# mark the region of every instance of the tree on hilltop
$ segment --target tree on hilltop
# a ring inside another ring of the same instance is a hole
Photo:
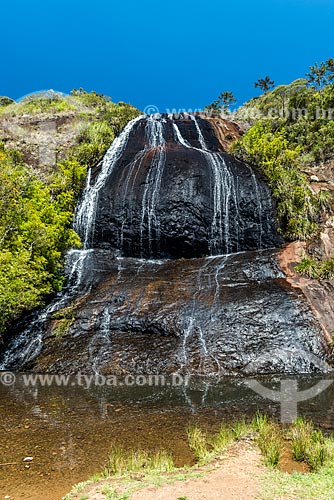
[[[208,112],[218,114],[222,112],[228,113],[229,111],[229,107],[237,102],[232,92],[228,91],[223,91],[218,97],[215,101],[207,106],[206,106],[204,110]]]
[[[319,63],[321,64],[316,63],[312,66],[309,67],[310,71],[306,74],[307,80],[309,85],[314,87],[318,90],[322,90],[325,87],[329,85],[334,85],[334,59],[330,57],[327,61]]]
[[[261,89],[264,92],[266,92],[274,88],[275,82],[272,80],[271,80],[269,76],[266,76],[266,77],[262,79],[258,79],[257,82],[254,83],[254,87],[257,88]]]

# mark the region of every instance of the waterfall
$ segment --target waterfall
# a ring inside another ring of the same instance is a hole
[[[213,190],[213,214],[211,228],[210,255],[226,253],[231,252],[230,229],[231,222],[235,224],[235,220],[231,221],[230,214],[230,204],[233,200],[235,212],[238,213],[238,205],[235,182],[235,179],[222,156],[218,153],[214,153],[207,150],[207,147],[196,118],[193,115],[191,118],[195,123],[198,134],[198,139],[203,149],[200,149],[190,145],[183,137],[177,124],[173,122],[173,127],[177,141],[186,148],[194,149],[201,152],[207,163],[211,168],[214,183]]]
[[[39,314],[35,315],[30,321],[28,326],[10,343],[9,347],[6,351],[0,364],[0,370],[4,370],[21,363],[27,363],[36,357],[40,352],[43,346],[43,335],[44,331],[42,327],[52,313],[67,305],[68,297],[65,293],[64,295],[44,308]]]
[[[83,271],[87,257],[92,253],[93,237],[96,212],[99,199],[99,193],[104,186],[113,169],[119,160],[128,142],[130,136],[136,126],[145,117],[139,116],[128,123],[122,132],[113,142],[106,154],[102,162],[100,171],[95,182],[92,184],[92,172],[90,168],[88,171],[86,185],[76,209],[74,219],[73,228],[80,235],[83,246],[83,250],[70,250],[67,257],[67,261],[71,267],[66,267],[66,274],[73,290],[79,290],[82,284]]]
[[[260,184],[251,167],[239,164],[226,154],[214,150],[216,142],[210,143],[209,133],[205,139],[202,130],[202,122],[191,114],[177,118],[167,115],[155,115],[144,118],[141,125],[133,131],[131,147],[127,149],[127,130],[105,159],[100,173],[95,183],[89,178],[77,212],[75,229],[82,235],[85,250],[101,242],[125,256],[152,257],[171,256],[167,246],[171,240],[170,236],[175,239],[175,245],[193,230],[186,224],[186,212],[199,220],[203,213],[199,214],[191,199],[200,190],[201,210],[205,210],[205,234],[202,238],[196,256],[223,254],[241,250],[245,240],[250,241],[252,228],[247,226],[248,222],[256,226],[255,235],[256,243],[247,244],[253,248],[262,248],[262,239],[268,247],[267,234],[273,231],[271,224],[261,228],[270,200],[261,200],[266,192]],[[202,172],[192,178],[191,162],[203,164],[203,172],[208,171],[207,181],[199,185],[198,180]],[[173,168],[174,150],[177,167],[175,171],[180,181],[172,187],[174,196],[167,195],[168,185],[172,185],[169,175]],[[177,212],[179,206],[184,203],[184,215],[175,214],[174,225],[167,222],[163,207],[167,205],[172,214]],[[247,195],[241,194],[244,189],[240,181],[249,169],[251,177],[246,183]],[[183,251],[191,255],[191,242],[189,237]],[[175,144],[189,150],[189,155],[181,153],[180,148],[174,149]],[[189,172],[187,179],[182,179],[183,171]],[[246,211],[248,220],[242,220]],[[108,159],[109,155],[114,159],[111,163]],[[190,197],[190,204],[186,201],[186,196]],[[252,222],[253,214],[257,218]],[[176,258],[178,252],[173,249]],[[241,205],[239,196],[243,197]],[[266,205],[263,211],[262,202]]]
[[[263,233],[262,216],[263,209],[262,205],[261,196],[258,183],[254,172],[252,168],[248,165],[247,166],[251,175],[252,181],[258,202],[257,208],[259,221],[259,248],[261,248],[262,244]]]
[[[99,325],[99,331],[98,335],[94,336],[90,342],[88,348],[88,352],[91,362],[92,370],[95,374],[99,374],[99,363],[103,364],[103,362],[107,363],[110,358],[112,348],[112,344],[110,335],[110,331],[111,315],[109,309],[105,308],[102,314]]]
[[[147,176],[146,183],[142,200],[142,210],[140,234],[141,234],[141,251],[143,256],[143,245],[145,226],[145,219],[147,226],[147,232],[149,251],[150,255],[152,252],[152,239],[153,241],[152,231],[155,230],[155,241],[159,246],[160,236],[159,220],[156,215],[156,209],[165,160],[165,146],[166,142],[164,138],[164,123],[161,119],[157,119],[152,116],[147,119],[146,131],[146,135],[149,145],[149,150],[153,150],[153,159]]]
[[[182,136],[180,131],[179,128],[176,123],[173,123],[173,128],[175,133],[176,141],[178,142],[183,146],[187,148],[193,148],[189,143],[189,142],[185,140]],[[198,149],[196,148],[195,148],[193,149]]]
[[[156,115],[133,119],[115,140],[96,170],[88,169],[86,183],[75,212],[73,227],[82,239],[82,249],[72,249],[67,253],[65,263],[66,287],[48,306],[28,318],[29,323],[10,344],[2,359],[0,369],[30,366],[32,361],[49,348],[58,317],[53,314],[75,304],[75,319],[67,339],[79,336],[75,323],[82,320],[87,340],[82,341],[88,355],[87,367],[97,373],[100,368],[108,365],[109,359],[113,354],[117,333],[131,331],[132,327],[147,333],[151,329],[169,335],[169,329],[177,329],[170,337],[180,339],[175,355],[183,370],[198,360],[204,371],[222,371],[224,362],[212,342],[212,331],[221,332],[228,314],[221,307],[228,285],[223,284],[227,270],[229,254],[245,250],[270,247],[275,238],[274,224],[270,221],[272,202],[269,191],[250,166],[237,161],[215,148],[216,138],[210,143],[209,125],[203,137],[201,126],[204,122],[191,115],[180,117]],[[177,273],[182,273],[186,262],[205,255],[206,259],[191,263],[196,269],[189,283],[178,283],[176,289],[167,289],[175,278],[171,261],[175,258]],[[86,301],[93,304],[90,316],[80,317],[80,309]],[[184,290],[185,302],[179,317],[174,311],[175,304],[182,303],[179,290]],[[165,309],[157,301],[167,299],[164,295],[166,288],[172,301]],[[153,273],[162,273],[162,279],[154,282]],[[165,266],[172,266],[165,276],[160,269]],[[136,285],[129,291],[129,274]],[[134,310],[126,316],[134,298]],[[118,324],[116,315],[126,314]],[[105,291],[108,298],[100,301]],[[238,274],[238,264],[232,272]],[[142,316],[135,316],[140,309]],[[236,287],[242,286],[238,279]]]
[[[204,138],[195,115],[190,115],[191,120],[194,122],[198,135],[199,142],[203,150],[207,150],[208,149]]]
[[[84,249],[87,249],[92,243],[92,237],[94,229],[95,216],[100,192],[114,167],[121,156],[128,141],[130,135],[137,123],[143,119],[142,115],[129,122],[123,131],[113,142],[106,154],[103,160],[100,172],[94,184],[91,184],[91,175],[89,174],[87,178],[87,184],[80,203],[79,203],[75,214],[74,223],[74,229],[80,236],[82,240]]]
[[[132,186],[132,192],[133,190],[135,181],[138,174],[142,166],[142,164],[146,156],[147,149],[145,144],[143,149],[136,155],[129,168],[126,179],[123,194],[122,212],[123,214],[122,218],[122,222],[120,230],[119,241],[120,247],[123,251],[124,243],[124,229],[126,221],[126,202],[131,178],[135,170],[137,169]]]
[[[210,265],[210,261],[208,259],[204,264],[199,270],[197,276],[197,288],[194,294],[193,294],[191,314],[189,316],[188,324],[184,331],[182,346],[182,359],[185,366],[187,362],[187,351],[186,347],[188,338],[192,333],[197,331],[203,357],[207,356],[208,352],[205,339],[202,328],[200,322],[200,315],[199,302],[198,297],[202,289],[202,277],[205,272]]]
[[[227,265],[230,255],[224,256],[214,256],[205,258],[197,271],[196,282],[192,298],[191,311],[188,318],[187,323],[184,328],[184,332],[179,356],[184,368],[189,370],[189,359],[187,351],[187,343],[191,341],[190,336],[197,337],[199,349],[199,365],[206,368],[206,373],[211,373],[215,370],[219,372],[223,369],[217,357],[214,354],[212,348],[207,342],[210,342],[211,332],[208,328],[208,324],[209,320],[213,329],[219,313],[221,314],[219,302],[221,289],[221,284],[219,280],[219,276]],[[203,315],[203,307],[202,296],[207,297],[212,296],[212,303],[210,311],[210,318]]]

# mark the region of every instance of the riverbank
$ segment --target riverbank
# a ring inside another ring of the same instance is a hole
[[[326,500],[334,498],[334,438],[325,436],[321,431],[315,429],[310,421],[298,419],[296,423],[284,428],[274,421],[269,421],[267,417],[257,414],[251,422],[247,423],[243,420],[238,421],[231,425],[223,423],[216,434],[210,435],[197,426],[187,428],[189,446],[196,457],[196,464],[189,468],[174,469],[172,459],[162,451],[153,456],[140,452],[126,453],[122,450],[114,450],[107,467],[103,473],[84,483],[78,484],[63,500],[102,500],[106,499],[123,500],[204,500],[236,499],[249,500],[255,499],[270,500]]]
[[[83,483],[74,488],[72,493],[65,500],[104,500],[109,498],[120,500],[130,499],[135,500],[171,500],[177,499],[202,500],[206,499],[215,500],[225,500],[240,499],[245,500],[255,498],[261,491],[261,481],[267,470],[261,462],[260,451],[249,441],[245,441],[236,444],[227,452],[225,456],[208,465],[200,467],[193,471],[186,470],[175,472],[166,473],[160,477],[153,475],[150,479],[139,476],[129,480],[106,480],[95,483],[87,484]]]

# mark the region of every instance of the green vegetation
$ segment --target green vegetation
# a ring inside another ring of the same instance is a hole
[[[313,441],[306,435],[301,435],[304,431],[299,428],[310,425],[304,422],[298,424],[299,429],[296,432],[294,439],[294,450],[300,458],[306,452],[310,460],[311,473],[304,474],[295,472],[291,474],[284,473],[278,470],[273,470],[266,473],[263,482],[263,489],[262,496],[263,500],[273,500],[279,498],[292,498],[295,500],[329,500],[334,498],[334,439],[324,437],[320,432],[317,438],[313,433]],[[319,453],[319,450],[326,450],[323,452]]]
[[[113,103],[109,97],[94,91],[88,92],[81,88],[72,90],[71,95],[65,95],[52,91],[27,96],[17,103],[3,97],[5,104],[0,110],[0,115],[7,119],[24,116],[47,115],[53,117],[70,114],[75,118],[80,118],[82,125],[75,139],[73,146],[69,152],[69,158],[76,160],[82,165],[92,167],[99,162],[114,139],[123,129],[129,121],[140,114],[139,110],[130,105],[123,102]]]
[[[130,497],[128,493],[123,494],[119,494],[117,490],[113,489],[111,486],[107,485],[105,485],[101,490],[101,492],[105,497],[108,500],[130,500]]]
[[[233,432],[233,428],[224,424],[220,427],[219,431],[209,438],[208,442],[212,449],[212,453],[211,454],[215,455],[226,451],[230,445],[236,441],[237,432]]]
[[[272,470],[266,473],[263,483],[263,489],[261,497],[264,500],[288,499],[301,500],[333,500],[334,470],[334,459],[330,460],[319,471],[307,474],[297,473],[289,474],[280,472],[279,470]],[[334,457],[334,447],[331,456]]]
[[[12,99],[8,97],[4,96],[0,96],[0,108],[3,107],[7,106],[14,103],[15,101]]]
[[[284,444],[281,431],[277,424],[272,423],[263,427],[259,433],[257,441],[262,454],[264,457],[265,464],[268,466],[275,467],[277,466],[280,460]]]
[[[266,92],[270,90],[274,87],[274,81],[269,78],[271,77],[267,76],[266,77],[262,79],[258,79],[254,84],[254,87],[257,88],[261,89],[264,92]]]
[[[334,275],[334,258],[326,258],[322,260],[316,259],[309,255],[305,255],[300,263],[296,266],[296,270],[302,274],[315,279],[332,279]]]
[[[321,77],[309,76],[314,73],[314,67],[310,68],[311,73],[305,78],[298,79],[289,85],[280,85],[271,91],[267,91],[261,96],[252,99],[237,111],[236,118],[248,121],[252,124],[263,124],[264,133],[271,131],[273,140],[278,136],[283,137],[286,142],[280,146],[283,153],[287,149],[295,152],[299,162],[299,167],[323,162],[333,158],[334,150],[334,139],[333,135],[334,125],[334,86],[333,67],[330,59],[325,63],[321,63],[321,67],[327,68],[325,75]]]
[[[218,114],[223,113],[221,112],[228,113],[229,111],[229,107],[237,102],[232,92],[228,91],[224,91],[226,92],[222,92],[214,102],[205,107],[204,111],[209,113]]]
[[[28,115],[35,115],[43,113],[60,113],[64,111],[74,110],[76,107],[66,100],[63,94],[51,91],[36,94],[32,94],[27,96],[17,103],[14,101],[6,102],[6,109],[2,111],[4,114],[17,116]]]
[[[311,470],[314,471],[319,470],[326,462],[329,457],[329,451],[327,447],[327,443],[321,431],[314,429],[312,422],[308,422],[300,418],[299,418],[294,426],[293,426],[291,431],[292,435],[292,445],[294,458],[298,461],[304,461],[309,465]]]
[[[312,423],[299,417],[297,422],[286,428],[282,428],[277,422],[268,419],[267,415],[258,414],[248,423],[243,420],[231,424],[223,423],[218,432],[211,434],[203,431],[200,427],[191,425],[187,429],[187,434],[189,446],[193,452],[199,464],[208,463],[225,451],[236,441],[248,436],[253,438],[259,447],[265,463],[268,467],[275,467],[279,466],[283,451],[291,441],[292,449],[292,458],[298,462],[304,462],[309,466],[311,471],[318,471],[330,461],[334,459],[334,439],[325,437],[320,430],[315,430]]]
[[[44,296],[62,288],[63,279],[61,272],[63,265],[63,253],[71,247],[80,246],[80,239],[70,227],[73,212],[81,183],[85,175],[85,170],[76,162],[67,162],[56,167],[52,181],[48,185],[43,183],[34,172],[20,161],[20,156],[14,151],[9,152],[0,144],[0,312],[0,331],[4,330],[7,324],[25,310],[30,309],[42,303]]]
[[[240,140],[235,142],[232,146],[233,153],[249,163],[256,165],[265,173],[277,203],[277,213],[286,238],[291,241],[296,239],[305,240],[315,235],[318,229],[321,213],[329,204],[329,192],[312,193],[309,187],[307,177],[302,171],[299,161],[300,147],[291,148],[284,129],[273,130],[271,122],[262,120],[251,128]]]
[[[262,498],[266,500],[273,500],[277,498],[292,498],[296,500],[327,500],[333,498],[334,472],[334,437],[325,437],[321,430],[315,430],[312,422],[299,418],[297,422],[286,429],[281,431],[281,439],[287,443],[291,442],[293,459],[299,462],[304,462],[308,465],[311,472],[302,474],[296,472],[288,474],[277,469],[267,472],[264,480]]]
[[[321,91],[324,88],[329,86],[334,85],[334,59],[332,58],[324,62],[321,62],[320,65],[317,63],[310,67],[310,71],[307,75],[308,83],[316,88],[316,89]]]
[[[235,442],[251,432],[250,425],[245,422],[245,420],[240,420],[233,425],[222,423],[217,433],[209,435],[196,425],[189,425],[186,430],[189,446],[193,452],[198,463],[202,464],[207,463],[217,456],[224,452]]]
[[[52,332],[55,337],[60,340],[61,339],[68,333],[70,328],[74,322],[74,317],[72,318],[64,318],[58,321],[55,328],[54,328]]]
[[[277,203],[277,213],[280,229],[288,241],[300,240],[316,242],[323,222],[333,209],[333,193],[326,188],[316,192],[310,188],[310,175],[318,169],[327,170],[329,177],[333,176],[334,158],[334,60],[330,59],[325,62],[311,66],[310,71],[305,78],[298,79],[289,85],[281,85],[271,90],[273,83],[269,77],[258,80],[255,85],[263,90],[265,94],[252,99],[236,111],[235,118],[252,125],[243,137],[232,145],[231,152],[241,159],[258,167],[265,174]],[[307,254],[297,270],[311,277],[321,279],[334,276],[333,259],[319,260]]]
[[[284,445],[284,436],[280,427],[277,423],[273,421],[269,422],[267,415],[263,415],[257,412],[251,423],[251,427],[257,438],[257,443],[264,458],[264,461],[267,466],[276,467],[279,463]]]
[[[333,483],[334,467],[327,467],[317,474],[303,474],[295,473],[291,475],[282,473],[275,471],[267,473],[262,495],[263,500],[291,499],[296,500],[333,500]]]
[[[207,446],[207,437],[203,430],[196,426],[190,425],[187,429],[187,436],[189,444],[190,449],[194,452],[195,458],[200,461],[206,458],[209,454]]]
[[[121,102],[117,104],[113,103],[109,97],[95,92],[88,93],[81,89],[78,90],[74,89],[71,94],[71,99],[76,101],[79,110],[82,105],[93,110],[99,119],[90,124],[78,135],[78,144],[73,151],[74,158],[82,164],[89,166],[93,166],[99,162],[114,139],[123,129],[130,120],[140,115],[140,111],[128,104]]]
[[[144,470],[164,472],[170,471],[174,469],[173,459],[163,450],[161,450],[154,454],[150,454],[145,451],[139,450],[135,452],[128,452],[121,448],[113,448],[109,456],[109,460],[104,473],[104,477],[109,477],[112,475],[123,475],[130,472],[140,472]]]
[[[130,120],[139,114],[138,110],[125,103],[114,104],[108,97],[93,92],[88,93],[81,89],[67,96],[52,92],[27,97],[19,103],[14,103],[8,98],[0,98],[0,113],[8,119],[15,116],[62,113],[72,113],[80,117],[83,126],[67,153],[67,158],[45,172],[43,164],[33,169],[23,162],[23,153],[8,148],[0,141],[0,334],[24,312],[42,304],[46,296],[62,289],[64,279],[62,274],[64,253],[70,248],[81,246],[79,236],[70,228],[78,196],[82,188],[88,167],[92,167],[100,161],[114,138]],[[73,321],[72,317],[59,318],[54,334],[58,339],[67,332]]]

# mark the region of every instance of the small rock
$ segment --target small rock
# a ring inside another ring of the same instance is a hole
[[[30,456],[26,457],[23,459],[23,462],[31,462],[33,459],[33,457],[28,457]]]

